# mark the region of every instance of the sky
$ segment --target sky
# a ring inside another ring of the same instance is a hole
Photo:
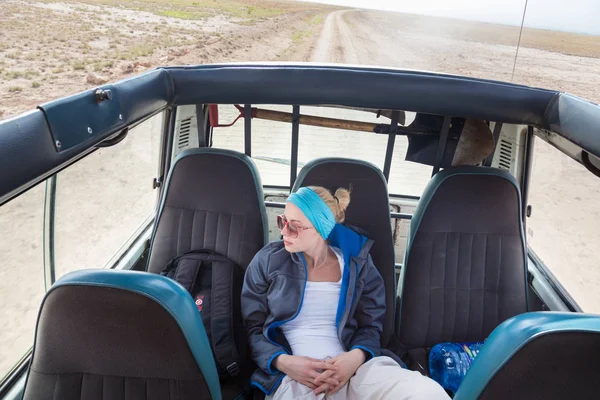
[[[525,0],[309,0],[315,2],[354,7],[396,11],[420,14],[458,18],[511,25],[520,25],[525,4]],[[525,21],[525,26],[537,28],[589,34],[600,35],[600,0],[529,0]]]

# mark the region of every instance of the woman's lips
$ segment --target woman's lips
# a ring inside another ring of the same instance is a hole
[[[284,241],[284,245],[289,246],[293,245],[292,244],[291,242],[284,240],[283,243]]]

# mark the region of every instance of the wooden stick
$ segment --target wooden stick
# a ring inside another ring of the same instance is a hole
[[[379,124],[357,121],[345,120],[333,118],[304,115],[300,115],[300,124],[328,128],[350,130],[369,132],[374,133],[376,128]],[[257,108],[253,110],[253,117],[266,120],[291,123],[292,121],[292,113],[260,109]]]

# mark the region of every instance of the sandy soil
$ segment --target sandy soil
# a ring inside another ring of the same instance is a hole
[[[25,111],[52,99],[81,91],[105,82],[113,82],[158,66],[173,65],[188,65],[234,61],[276,60],[297,53],[296,48],[301,46],[320,29],[324,17],[331,7],[286,1],[251,0],[240,3],[231,0],[215,2],[211,1],[186,2],[190,4],[209,3],[217,9],[192,6],[174,10],[167,0],[131,1],[127,8],[101,0],[90,0],[86,3],[76,2],[28,2],[5,0],[0,9],[0,118],[6,118]],[[236,4],[243,8],[230,11]],[[183,19],[164,15],[180,15]]]
[[[45,101],[97,85],[96,79],[114,81],[159,65],[212,63],[226,61],[286,60],[339,62],[421,69],[510,81],[518,35],[517,28],[442,19],[366,11],[335,11],[319,6],[291,2],[245,1],[222,1],[217,9],[206,0],[193,2],[133,1],[125,8],[110,0],[92,0],[76,3],[3,1],[0,12],[0,119],[26,111]],[[160,117],[139,127],[121,145],[100,151],[59,175],[57,206],[57,275],[79,268],[102,267],[152,211],[156,197],[151,187],[159,146]],[[599,181],[578,165],[537,140],[531,198],[534,212],[528,223],[528,240],[554,273],[586,311],[600,312],[600,272],[596,267],[594,252],[600,245],[598,229],[600,215],[593,205],[600,192]],[[44,188],[42,184],[0,209],[0,329],[3,333],[0,349],[0,377],[31,345],[37,307],[43,295],[43,220]],[[600,101],[600,38],[535,30],[525,30],[514,82],[568,91],[595,101]],[[300,163],[325,154],[364,158],[382,167],[386,137],[301,127]],[[271,158],[289,158],[289,126],[255,121],[252,151],[266,184],[288,184],[288,171]],[[402,161],[406,142],[398,138],[392,168],[390,192],[420,195],[429,177],[430,168]],[[244,149],[240,127],[215,131],[215,146]],[[302,112],[330,116],[376,120],[347,111],[306,108]]]

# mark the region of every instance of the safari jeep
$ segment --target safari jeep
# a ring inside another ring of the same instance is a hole
[[[177,283],[159,274],[171,259],[196,248],[210,249],[246,267],[258,249],[280,237],[275,221],[290,193],[306,185],[352,188],[352,199],[345,222],[366,230],[375,243],[370,253],[385,283],[387,307],[381,345],[397,353],[409,367],[427,374],[428,349],[440,342],[486,341],[454,399],[533,399],[596,398],[600,392],[600,317],[584,313],[528,242],[527,225],[539,205],[533,200],[535,142],[585,171],[586,180],[600,176],[600,106],[565,93],[488,80],[396,69],[306,64],[227,64],[162,68],[44,104],[25,114],[0,122],[0,222],[3,226],[2,245],[14,265],[1,271],[7,290],[1,296],[9,324],[3,326],[3,363],[13,367],[1,383],[2,399],[116,399],[263,398],[265,393],[232,365],[232,378],[220,382],[205,328],[193,298]],[[541,190],[551,199],[554,190],[551,184]],[[23,239],[34,236],[35,246]]]

